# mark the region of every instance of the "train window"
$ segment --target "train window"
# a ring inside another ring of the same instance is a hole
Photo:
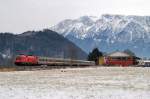
[[[20,57],[16,57],[16,60],[20,60],[22,58]]]
[[[39,61],[42,61],[44,59],[39,59]]]

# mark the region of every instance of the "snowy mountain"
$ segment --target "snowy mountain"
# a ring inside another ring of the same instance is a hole
[[[133,51],[139,56],[145,56],[149,57],[150,55],[149,51],[150,49],[150,16],[130,16],[116,15],[112,15],[106,14],[99,17],[91,16],[84,16],[74,20],[70,19],[65,20],[50,28],[53,30],[59,33],[73,42],[83,49],[83,50],[87,52],[91,51],[94,47],[98,47],[101,50],[105,52],[111,52],[116,50],[120,50],[129,49]]]

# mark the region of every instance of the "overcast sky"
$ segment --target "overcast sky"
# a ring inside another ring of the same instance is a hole
[[[150,0],[0,0],[0,32],[10,32],[19,33],[24,32],[28,30],[39,30],[45,28],[47,28],[67,18],[77,18],[81,16],[86,15],[99,16],[103,14],[114,14],[133,15],[139,15],[143,16],[146,15],[150,15]]]

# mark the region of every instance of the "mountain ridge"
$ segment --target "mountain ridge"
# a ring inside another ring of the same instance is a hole
[[[51,29],[54,31],[59,32],[59,33],[73,42],[81,48],[88,53],[90,51],[95,47],[97,47],[101,50],[103,51],[110,52],[116,50],[120,50],[129,49],[133,51],[139,56],[150,56],[150,53],[149,55],[148,50],[150,50],[150,16],[137,16],[131,15],[127,16],[121,15],[112,15],[106,14],[99,17],[91,16],[84,16],[77,19],[70,19],[69,22],[66,22],[66,20],[62,21],[56,25],[55,25],[49,29]],[[93,20],[92,22],[92,17],[95,17],[96,20]]]
[[[39,56],[50,57],[65,58],[80,59],[84,59],[84,61],[87,57],[87,54],[74,44],[67,39],[55,32],[47,29],[40,31],[28,31],[21,34],[1,33],[3,34],[0,33],[0,65],[12,65],[13,63],[13,61],[16,55],[21,54],[34,55]]]

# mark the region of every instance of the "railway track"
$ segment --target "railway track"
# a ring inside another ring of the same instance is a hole
[[[89,66],[68,66],[70,65],[66,66],[48,66],[42,65],[40,66],[16,66],[16,70],[21,71],[26,70],[30,70],[28,71],[33,70],[33,71],[36,70],[43,70],[54,69],[58,69],[71,68],[76,68],[81,67],[79,68],[91,67]]]

